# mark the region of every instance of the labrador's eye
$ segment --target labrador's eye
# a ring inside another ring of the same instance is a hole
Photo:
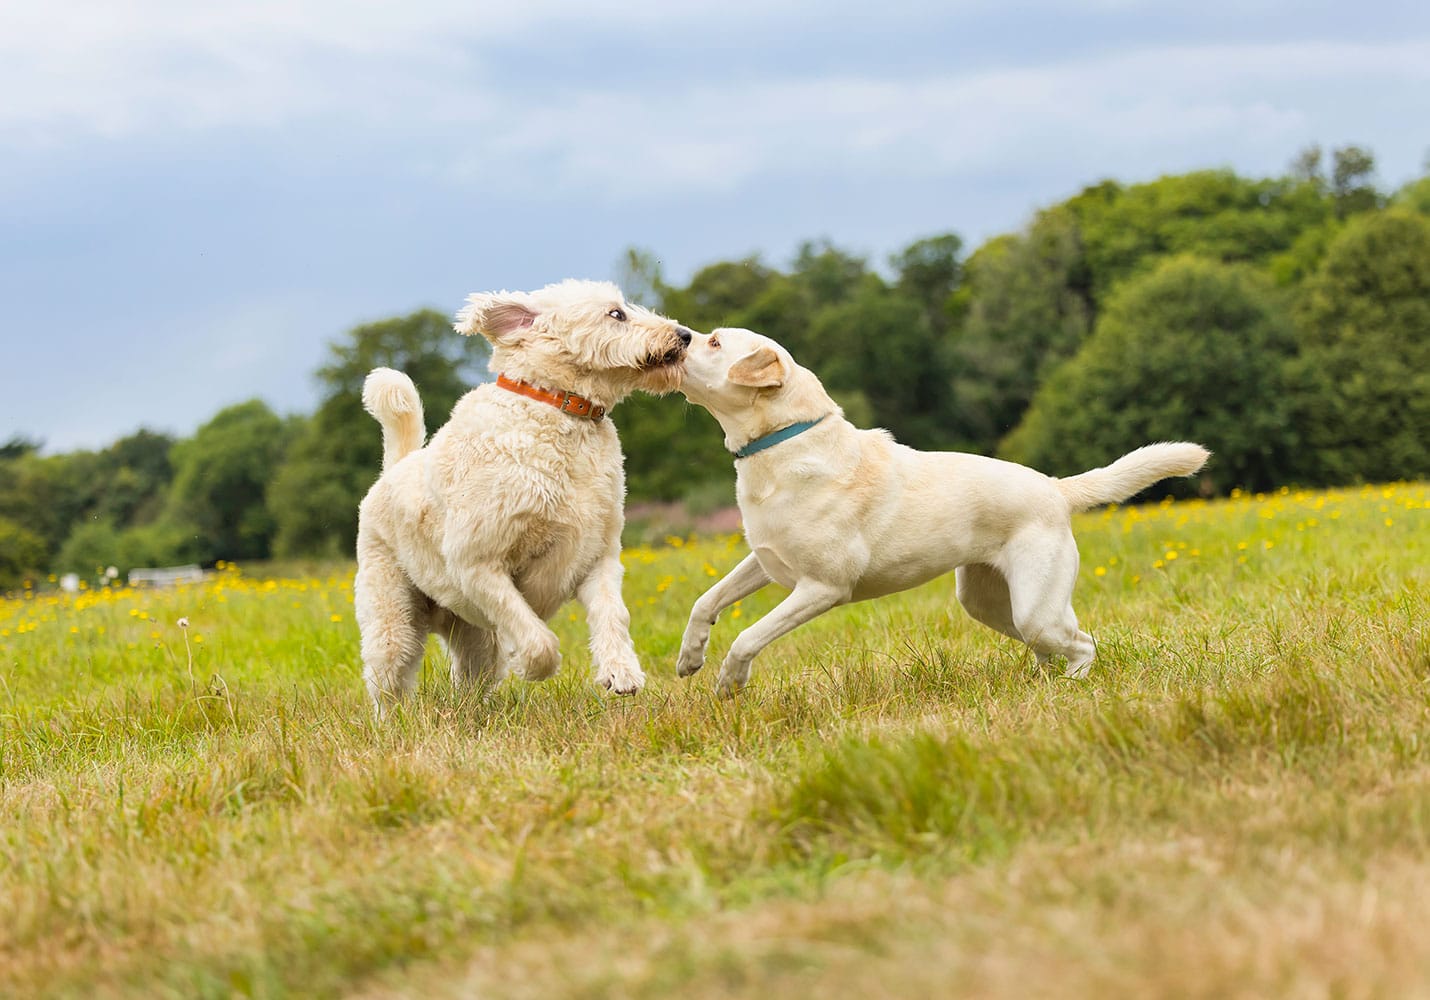
[[[721,347],[718,337],[712,335],[708,342],[710,348],[714,349],[718,349]]]
[[[623,322],[626,321],[627,317],[624,311],[619,308],[614,308],[609,311],[607,315],[615,320]]]

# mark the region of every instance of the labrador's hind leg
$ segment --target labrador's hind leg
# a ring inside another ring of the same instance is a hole
[[[987,564],[976,563],[956,568],[956,592],[959,601],[971,617],[996,631],[1022,642],[1024,638],[1014,622],[1008,583],[999,570]],[[1035,655],[1040,666],[1048,661],[1049,654],[1034,649]]]
[[[1096,651],[1092,637],[1080,628],[1071,604],[1071,597],[1078,570],[1078,555],[1075,543],[1069,531],[1032,533],[1010,544],[1007,552],[1010,607],[1013,624],[1023,641],[1037,653],[1042,663],[1055,654],[1066,657],[1065,677],[1079,679],[1087,676]]]

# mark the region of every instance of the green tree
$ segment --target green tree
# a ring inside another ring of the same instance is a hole
[[[14,456],[0,460],[0,518],[11,526],[8,533],[23,532],[29,538],[38,539],[41,553],[38,564],[20,567],[29,571],[48,566],[48,557],[63,539],[65,526],[58,523],[55,507],[59,492],[57,471],[61,463],[52,458],[43,458],[30,449],[18,450]],[[34,550],[27,540],[24,544],[26,556],[15,564],[35,561]]]
[[[270,555],[274,524],[265,504],[265,492],[283,457],[289,434],[287,424],[259,399],[227,407],[198,429],[194,436],[175,445],[172,454],[175,473],[167,520],[188,530],[197,540],[195,550],[200,560],[265,558]]]
[[[914,447],[932,449],[949,445],[947,386],[949,378],[943,338],[932,328],[922,302],[898,294],[873,275],[868,275],[848,298],[819,310],[811,325],[810,340],[822,348],[810,362],[796,354],[796,360],[817,371],[834,397],[844,403],[850,397],[866,402],[872,421],[890,431],[901,441]]]
[[[816,346],[811,343],[809,329],[812,316],[812,307],[808,296],[797,280],[788,275],[778,273],[773,275],[759,296],[745,308],[734,315],[729,325],[750,329],[772,338],[784,345],[808,366],[814,363]]]
[[[968,260],[966,283],[956,303],[960,318],[951,343],[951,430],[961,448],[987,454],[1017,424],[1040,383],[1080,348],[1091,328],[1092,308],[1086,263],[1076,222],[1067,210],[1053,209],[1040,213],[1025,233],[991,240]]]
[[[612,411],[611,417],[619,431],[625,462],[628,496],[633,500],[680,500],[690,496],[724,492],[733,499],[734,472],[731,457],[724,449],[722,432],[713,417],[676,394],[662,399],[636,392]]]
[[[1295,350],[1295,338],[1284,306],[1268,280],[1248,268],[1188,256],[1168,259],[1155,270],[1118,288],[1083,348],[1039,389],[1021,424],[1003,443],[1001,455],[1061,477],[1105,464],[1133,448],[1158,440],[1195,440],[1211,448],[1215,456],[1202,483],[1222,491],[1236,485],[1260,490],[1285,482],[1292,473],[1297,439],[1285,369]]]
[[[151,522],[160,516],[166,490],[174,477],[170,456],[176,439],[166,434],[141,429],[116,442],[98,454],[94,473],[100,488],[90,508],[91,516],[110,517],[121,527]]]
[[[1322,166],[1323,150],[1319,143],[1313,143],[1302,149],[1293,160],[1290,167],[1290,176],[1295,181],[1323,188],[1326,183]]]
[[[1410,210],[1425,215],[1430,215],[1430,176],[1425,176],[1408,183],[1398,191],[1392,201],[1393,206]]]
[[[866,285],[864,280],[869,271],[865,260],[840,249],[826,239],[802,243],[794,260],[791,276],[803,291],[813,309],[842,303]]]
[[[491,348],[483,338],[462,336],[453,332],[451,318],[431,309],[354,327],[344,338],[329,345],[329,361],[315,373],[326,400],[343,394],[360,403],[363,382],[374,367],[386,366],[405,372],[420,388],[426,408],[426,422],[429,432],[445,423],[456,400],[476,383],[484,379]]]
[[[355,413],[352,399],[345,396],[325,400],[314,415],[302,421],[295,433],[293,444],[267,491],[267,503],[275,525],[273,553],[281,558],[302,555],[345,557],[352,554],[356,536],[359,503],[380,472],[381,448],[378,426],[358,405]]]
[[[733,318],[763,294],[775,273],[755,256],[740,260],[716,263],[700,269],[684,289],[665,287],[660,311],[692,328],[706,332],[718,327],[733,325]]]
[[[63,572],[73,571],[84,575],[113,565],[122,575],[137,567],[162,566],[193,562],[204,558],[204,548],[197,536],[180,524],[165,520],[130,528],[118,528],[110,516],[83,520],[73,528],[52,563],[54,569]]]
[[[1318,269],[1328,249],[1344,226],[1342,220],[1333,216],[1320,225],[1304,229],[1288,249],[1272,257],[1268,264],[1269,272],[1277,284],[1283,287],[1297,286]]]
[[[1305,229],[1320,225],[1335,212],[1334,202],[1313,185],[1286,179],[1247,180],[1227,170],[1211,170],[1161,178],[1152,182],[1122,188],[1109,182],[1090,188],[1065,203],[1077,222],[1088,265],[1093,302],[1099,305],[1120,280],[1155,266],[1158,258],[1187,252],[1227,262],[1261,263],[1288,249]]]
[[[316,372],[323,396],[316,412],[296,429],[293,445],[268,490],[268,505],[276,530],[274,549],[276,555],[350,555],[354,546],[359,502],[381,470],[381,438],[378,426],[361,406],[361,388],[366,376],[374,367],[391,367],[411,376],[423,400],[428,433],[445,423],[458,398],[482,378],[491,352],[484,338],[456,335],[447,316],[428,309],[405,316],[358,326],[329,348],[329,361]]]
[[[1373,154],[1362,148],[1353,145],[1336,149],[1333,154],[1331,181],[1331,192],[1335,203],[1337,216],[1341,218],[1376,208],[1381,200],[1372,182],[1375,167]]]
[[[30,451],[7,461],[0,461],[0,516],[7,519],[41,542],[44,554],[40,567],[46,566],[72,527],[84,517],[103,488],[95,476],[96,458],[95,452],[81,451],[63,455],[43,456]]]
[[[1296,314],[1303,347],[1294,371],[1301,401],[1297,420],[1305,436],[1313,475],[1326,482],[1412,478],[1430,475],[1430,219],[1403,210],[1364,214],[1350,221],[1329,249],[1319,270],[1303,284]]]
[[[949,233],[914,241],[889,259],[897,275],[896,290],[901,296],[918,304],[930,329],[940,336],[947,334],[950,323],[950,300],[963,281],[962,240],[955,234]]]
[[[27,579],[33,579],[41,575],[48,562],[48,551],[44,538],[8,517],[0,516],[0,590],[16,588]]]
[[[0,445],[0,462],[19,458],[29,454],[38,453],[42,443],[37,440],[18,435]]]
[[[849,305],[855,297],[883,294],[886,286],[881,278],[868,270],[866,261],[823,241],[807,241],[800,246],[789,273],[775,277],[767,285],[764,293],[735,323],[774,338],[789,349],[799,363],[820,375],[838,398],[847,398],[860,389],[859,378],[848,376],[849,369],[861,366],[854,355],[867,356],[862,346],[850,347],[860,335],[854,327],[841,327],[826,317],[822,322],[819,316]],[[861,312],[856,306],[843,312],[847,316]]]
[[[16,542],[27,554],[26,573],[59,567],[56,560],[70,534],[83,526],[102,521],[118,530],[157,519],[164,507],[166,490],[172,475],[169,459],[172,438],[142,429],[101,451],[82,450],[55,456],[40,456],[31,448],[18,449],[12,458],[0,460],[0,515],[40,544],[40,557],[27,539]]]

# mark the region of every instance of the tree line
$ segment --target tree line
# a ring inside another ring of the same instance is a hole
[[[743,325],[778,339],[821,378],[856,424],[885,427],[910,446],[994,454],[1061,476],[1095,467],[1148,440],[1191,438],[1212,448],[1216,456],[1201,480],[1175,488],[1208,492],[1430,477],[1430,175],[1391,193],[1374,186],[1374,158],[1355,146],[1324,152],[1312,146],[1281,177],[1247,178],[1225,169],[1200,171],[1129,185],[1105,180],[1037,213],[1022,231],[996,236],[969,253],[953,232],[917,239],[880,266],[827,241],[806,242],[783,269],[756,256],[706,265],[683,286],[669,283],[652,253],[632,248],[620,265],[627,295],[700,330]],[[228,407],[183,441],[142,430],[103,450],[42,457],[32,441],[0,445],[0,587],[46,570],[351,554],[358,502],[380,466],[380,436],[359,403],[362,378],[373,366],[388,365],[411,373],[424,397],[430,432],[463,392],[486,375],[485,343],[453,335],[446,314],[424,311],[356,328],[330,347],[328,362],[316,373],[323,397],[314,414],[280,417],[259,400]],[[616,409],[632,499],[729,499],[734,474],[713,418],[681,400],[633,396]]]

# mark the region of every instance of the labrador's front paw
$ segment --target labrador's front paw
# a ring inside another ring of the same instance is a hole
[[[726,698],[732,697],[747,684],[750,672],[750,662],[727,657],[722,666],[717,683],[716,692],[719,697]]]
[[[676,666],[677,675],[681,677],[688,677],[699,671],[703,666],[708,638],[708,634],[703,638],[697,638],[688,633],[683,639]]]

